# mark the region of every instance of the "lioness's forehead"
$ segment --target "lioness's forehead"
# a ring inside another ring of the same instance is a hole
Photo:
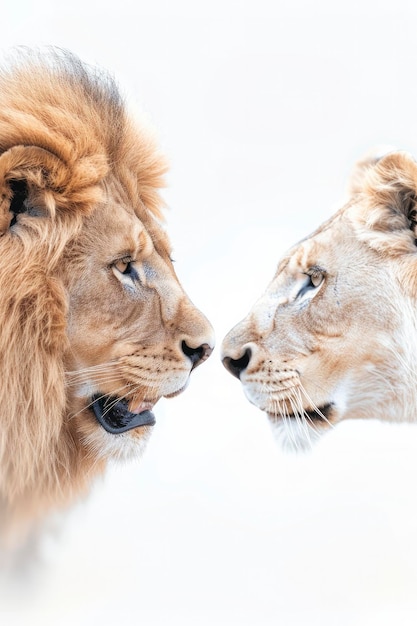
[[[313,234],[312,236],[303,240],[290,249],[284,257],[282,258],[277,267],[276,276],[283,274],[290,273],[290,274],[307,269],[311,265],[317,263],[317,258],[319,255],[321,247],[320,243]]]
[[[303,272],[317,265],[325,266],[333,261],[338,256],[342,249],[349,246],[354,239],[353,234],[349,230],[344,215],[344,211],[341,210],[326,222],[318,227],[315,231],[289,249],[279,263],[276,272],[275,277]]]
[[[288,263],[288,270],[293,271],[308,269],[311,265],[315,265],[322,254],[323,247],[320,235],[316,235],[309,238],[300,243],[291,256]]]

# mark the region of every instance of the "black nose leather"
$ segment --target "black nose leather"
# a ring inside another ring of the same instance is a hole
[[[194,369],[209,357],[213,349],[206,343],[203,344],[195,348],[190,347],[186,342],[187,341],[182,341],[181,348],[183,352],[191,361],[192,365],[192,369]]]
[[[234,376],[240,379],[241,374],[247,367],[250,361],[252,355],[251,351],[248,347],[244,352],[243,356],[238,359],[234,359],[226,355],[223,359],[223,364],[228,371]]]

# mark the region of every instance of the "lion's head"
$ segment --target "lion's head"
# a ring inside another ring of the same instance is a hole
[[[84,489],[109,458],[125,457],[142,449],[155,423],[153,408],[161,397],[172,397],[185,389],[192,369],[205,360],[213,349],[213,330],[204,316],[193,306],[178,281],[170,257],[170,245],[162,223],[160,188],[166,167],[149,133],[131,119],[111,77],[90,69],[69,53],[53,52],[47,58],[27,53],[0,73],[0,359],[1,366],[0,493],[1,513],[7,517],[34,517],[50,507],[62,504]]]
[[[380,158],[365,159],[355,168],[351,183],[349,202],[311,235],[292,248],[279,263],[275,276],[266,291],[244,320],[230,331],[222,343],[223,362],[227,369],[241,381],[247,398],[268,415],[276,433],[285,444],[292,448],[304,447],[344,418],[377,418],[394,421],[416,420],[417,390],[415,379],[417,368],[417,270],[416,221],[417,165],[407,154],[396,152]]]

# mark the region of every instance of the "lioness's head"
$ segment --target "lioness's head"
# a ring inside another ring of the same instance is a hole
[[[349,202],[311,235],[292,248],[279,263],[275,276],[264,294],[244,319],[228,333],[222,345],[223,362],[229,372],[241,380],[246,397],[268,415],[276,433],[291,448],[304,447],[341,420],[348,418],[376,418],[395,421],[416,419],[417,391],[415,376],[417,365],[417,263],[416,228],[417,165],[407,154],[397,152],[378,158],[365,159],[355,169],[351,185]]]
[[[0,413],[0,513],[32,515],[65,501],[84,488],[110,457],[120,458],[141,450],[155,422],[154,406],[160,398],[176,396],[186,388],[191,371],[209,356],[213,348],[213,330],[204,316],[193,306],[178,281],[170,257],[170,245],[162,223],[160,188],[166,167],[150,134],[132,120],[111,77],[86,67],[69,53],[52,52],[46,59],[29,53],[0,73]]]

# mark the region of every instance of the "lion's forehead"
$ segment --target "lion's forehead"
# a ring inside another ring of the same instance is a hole
[[[153,246],[152,240],[142,222],[134,216],[128,214],[120,208],[112,221],[112,228],[109,229],[109,237],[112,241],[112,252],[115,250],[121,252],[125,250],[130,253],[141,250],[148,255],[152,252]]]
[[[144,224],[135,215],[123,230],[121,228],[121,240],[119,245],[121,253],[125,249],[133,258],[137,258],[143,260],[150,257],[154,251],[154,243],[151,235]]]
[[[164,230],[158,222],[145,208],[138,214],[129,201],[122,202],[111,196],[86,220],[81,236],[85,238],[87,245],[91,245],[96,250],[101,250],[108,262],[124,256],[139,261],[150,258],[156,250],[160,256],[167,258],[170,256],[170,243]]]

